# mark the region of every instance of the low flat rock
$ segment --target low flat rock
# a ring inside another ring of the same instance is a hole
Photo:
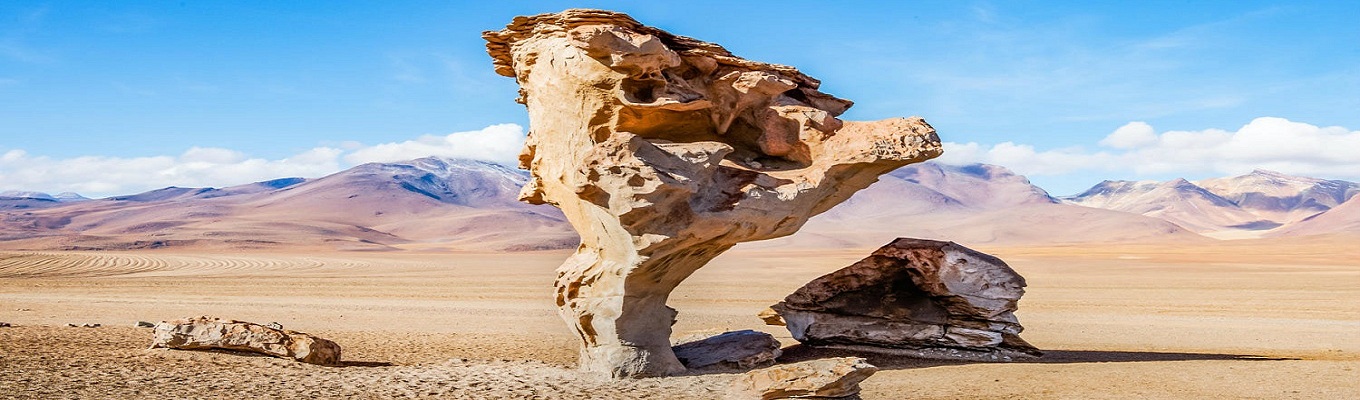
[[[163,348],[193,350],[219,349],[251,352],[283,358],[290,358],[301,362],[320,365],[337,365],[341,359],[341,349],[339,345],[331,341],[300,332],[270,328],[263,325],[241,321],[220,319],[203,316],[163,322],[155,325],[152,348]]]
[[[771,308],[781,317],[760,316],[771,324],[783,323],[795,339],[812,346],[842,348],[859,351],[871,351],[923,358],[987,361],[1010,361],[1040,356],[1041,352],[1018,336],[1023,329],[1014,314],[1026,285],[1025,280],[1000,259],[951,242],[899,238],[859,262],[813,280]]]
[[[845,398],[857,395],[860,391],[859,383],[876,373],[878,368],[857,357],[844,357],[812,360],[797,363],[780,365],[748,372],[731,383],[727,396],[730,400],[760,399],[765,400],[796,398]]]
[[[692,335],[677,340],[672,348],[676,356],[686,368],[695,369],[717,368],[746,370],[772,365],[782,353],[779,341],[769,334],[752,330],[742,330],[715,334],[707,333]]]

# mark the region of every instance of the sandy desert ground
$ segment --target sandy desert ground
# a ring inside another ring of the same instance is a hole
[[[163,250],[136,252],[0,252],[0,320],[16,326],[0,329],[0,398],[367,398],[718,399],[733,373],[607,382],[585,380],[574,375],[575,343],[558,318],[549,297],[554,268],[566,255],[562,252],[497,254],[392,252],[184,253]],[[1028,278],[1030,287],[1018,314],[1027,331],[1021,336],[1049,352],[1039,361],[1007,364],[941,362],[868,355],[883,370],[863,383],[865,399],[1084,398],[1360,398],[1360,249],[1350,240],[1296,241],[1241,241],[1216,244],[978,248],[1000,256]],[[676,333],[714,329],[756,329],[770,332],[789,345],[783,362],[840,354],[795,346],[783,327],[765,326],[753,315],[811,279],[859,259],[871,250],[800,251],[738,248],[696,274],[675,292],[670,304],[681,311]],[[151,330],[132,327],[138,320],[157,321],[195,315],[210,315],[265,323],[270,321],[335,340],[344,347],[344,367],[320,367],[271,358],[227,353],[147,350]],[[67,323],[101,323],[101,328],[66,328]]]

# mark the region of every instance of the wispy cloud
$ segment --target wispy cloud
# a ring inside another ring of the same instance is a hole
[[[431,85],[461,93],[478,93],[489,89],[488,81],[495,76],[479,63],[470,67],[464,61],[453,55],[437,52],[403,52],[388,54],[388,69],[386,78],[397,83],[407,85]]]
[[[928,33],[932,40],[903,44],[891,35],[868,40],[875,56],[864,63],[852,63],[855,72],[872,71],[884,81],[874,89],[892,93],[898,97],[862,102],[857,107],[878,117],[893,115],[905,108],[937,118],[979,118],[1025,114],[1043,122],[1105,121],[1190,116],[1202,111],[1232,109],[1261,99],[1260,89],[1242,81],[1275,71],[1247,58],[1240,49],[1255,49],[1241,37],[1275,13],[1271,9],[1244,13],[1156,33],[1111,34],[1103,28],[1108,21],[1072,14],[1039,23],[1013,18],[982,5],[971,7],[974,23],[942,22]]]
[[[412,140],[371,145],[348,141],[335,146],[321,146],[279,159],[252,157],[243,152],[226,148],[193,147],[180,154],[143,157],[86,156],[69,158],[56,158],[30,154],[22,149],[0,149],[0,190],[32,190],[50,192],[75,192],[90,196],[102,196],[133,193],[167,186],[198,187],[220,187],[284,177],[320,177],[360,163],[400,161],[429,156],[468,158],[507,163],[514,161],[524,138],[523,128],[513,124],[500,124],[475,131],[457,132],[442,136],[428,135]]]
[[[121,94],[144,97],[150,97],[159,95],[157,91],[145,87],[133,85],[121,82],[111,82],[110,85]]]
[[[991,23],[997,21],[997,11],[993,5],[984,3],[979,3],[973,5],[969,8],[976,20],[985,23]]]
[[[15,18],[15,23],[0,29],[0,56],[27,63],[43,63],[52,61],[53,57],[49,54],[34,48],[27,43],[27,38],[38,32],[48,12],[48,8],[43,7],[22,13]]]
[[[413,84],[423,83],[427,81],[424,70],[421,68],[407,56],[389,55],[389,65],[392,70],[390,78],[397,82]]]
[[[152,16],[140,13],[127,12],[108,15],[101,21],[98,27],[106,32],[118,34],[141,33],[150,31],[158,25],[158,21]]]
[[[187,79],[183,77],[177,77],[173,79],[175,89],[186,92],[197,93],[217,93],[222,90],[221,86],[211,83],[197,80]]]

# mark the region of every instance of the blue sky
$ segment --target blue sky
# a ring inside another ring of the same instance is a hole
[[[435,154],[504,160],[513,154],[518,126],[528,125],[513,80],[493,74],[479,33],[501,27],[514,16],[579,7],[611,8],[672,32],[715,42],[746,58],[793,65],[824,82],[823,90],[857,102],[843,118],[858,121],[919,114],[933,124],[948,143],[947,162],[992,162],[1016,169],[1055,194],[1073,194],[1103,179],[1199,178],[1244,173],[1258,167],[1329,178],[1360,179],[1360,146],[1360,2],[1166,1],[1110,2],[747,2],[386,2],[60,2],[0,1],[0,190],[76,191],[93,195],[121,194],[165,186],[223,186],[289,175],[318,176],[358,163]]]

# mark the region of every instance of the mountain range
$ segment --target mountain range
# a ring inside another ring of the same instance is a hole
[[[168,248],[510,251],[572,248],[578,239],[557,208],[517,202],[517,191],[528,180],[527,172],[488,162],[430,157],[405,162],[365,164],[318,179],[286,178],[222,188],[166,188],[131,195],[92,199],[69,193],[53,196],[35,192],[0,192],[0,249],[56,250]],[[1231,238],[1360,233],[1360,184],[1292,176],[1260,170],[1241,176],[1192,182],[1181,179],[1165,182],[1105,181],[1078,195],[1057,198],[1004,167],[981,164],[953,166],[928,162],[897,169],[837,207],[812,219],[794,236],[754,243],[750,247],[875,247],[901,236],[949,240],[961,243],[1008,245],[1108,242],[1191,242]]]
[[[1201,234],[1224,239],[1275,236],[1289,232],[1299,234],[1317,234],[1329,232],[1300,231],[1290,225],[1327,213],[1351,199],[1360,191],[1360,183],[1292,176],[1270,171],[1256,170],[1246,175],[1202,180],[1193,182],[1181,179],[1164,182],[1146,181],[1105,181],[1080,194],[1063,198],[1067,203],[1133,213],[1164,219]]]
[[[46,202],[35,205],[25,199],[0,200],[0,247],[15,249],[120,249],[174,247],[219,248],[323,248],[353,250],[419,249],[522,250],[572,247],[578,240],[556,208],[530,205],[515,201],[516,194],[527,178],[527,173],[488,162],[424,158],[403,163],[368,163],[318,179],[287,178],[224,188],[166,188],[133,195],[75,202]]]
[[[953,241],[966,244],[999,244],[1004,245],[1100,242],[1191,241],[1208,239],[1164,220],[1136,214],[1081,206],[1065,203],[1004,167],[981,164],[954,166],[928,162],[904,167],[880,177],[880,181],[824,214],[813,218],[800,232],[792,236],[773,240],[768,246],[796,246],[877,247],[897,237],[911,237]]]

